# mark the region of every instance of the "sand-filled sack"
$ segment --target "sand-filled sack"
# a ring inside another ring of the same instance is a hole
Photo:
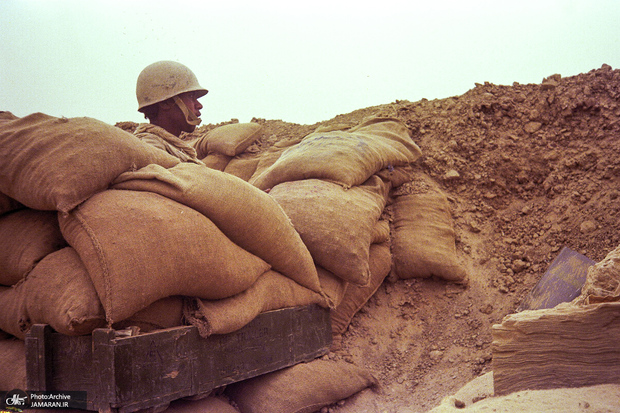
[[[127,318],[159,299],[174,295],[186,295],[209,299],[219,299],[229,297],[247,289],[262,274],[270,268],[263,260],[246,251],[227,238],[212,221],[194,209],[155,193],[124,190],[106,190],[95,195],[68,214],[59,214],[60,228],[67,242],[76,249],[87,269],[94,284],[110,324]]]
[[[222,154],[214,153],[208,155],[202,159],[203,163],[208,167],[215,170],[224,171],[229,162],[231,161],[232,157]]]
[[[323,296],[300,285],[275,271],[271,270],[262,275],[250,288],[230,298],[219,300],[202,300],[196,299],[192,300],[186,311],[186,320],[199,328],[201,336],[205,337],[212,334],[226,334],[237,330],[245,326],[259,314],[268,311],[311,304],[327,305]]]
[[[200,159],[211,153],[217,153],[233,157],[245,151],[254,141],[258,139],[258,134],[262,127],[259,123],[239,123],[220,126],[208,132],[202,137],[196,140],[192,143]]]
[[[235,176],[191,163],[181,163],[168,170],[157,165],[151,165],[134,172],[123,173],[115,182],[112,188],[154,192],[188,206],[206,216],[231,240],[242,248],[259,257],[268,263],[276,270],[318,293],[320,288],[316,270],[310,253],[284,211],[272,197]]]
[[[0,192],[33,209],[48,210],[69,211],[95,193],[104,190],[120,173],[154,163],[167,167],[173,166],[180,161],[164,152],[147,145],[128,132],[92,118],[56,118],[39,112],[13,121],[0,123],[0,172]]]
[[[2,308],[0,312],[0,330],[23,340],[27,331],[31,327],[26,311],[26,291],[24,288],[0,286],[0,301]]]
[[[426,278],[434,276],[451,281],[463,281],[466,277],[466,270],[459,262],[456,253],[456,242],[449,202],[445,194],[428,178],[418,175],[414,181],[401,187],[403,191],[396,193],[393,206],[393,220],[392,247],[394,270],[398,277],[402,279],[417,278]]]
[[[394,118],[375,118],[347,131],[320,132],[308,135],[298,144],[284,151],[273,165],[251,179],[250,183],[262,189],[274,188],[278,183],[306,179],[323,179],[332,181],[347,187],[361,184],[378,171],[388,167],[406,165],[415,161],[421,156],[421,151],[411,138],[405,124]]]
[[[187,297],[179,296],[170,296],[158,300],[139,311],[128,318],[113,324],[113,329],[122,329],[134,326],[139,328],[141,332],[148,332],[156,330],[174,327],[184,325],[183,321],[184,303]]]
[[[375,227],[385,206],[389,187],[376,175],[363,184],[346,190],[342,186],[323,180],[313,179],[285,182],[274,187],[269,193],[282,207],[291,220],[311,254],[316,264],[347,281],[361,285],[367,285],[370,277],[368,263],[369,250]]]
[[[375,377],[367,370],[342,360],[337,361],[317,359],[307,363],[302,363],[280,370],[227,386],[225,392],[243,413],[263,413],[267,412],[288,413],[310,413],[319,411],[323,407],[347,398],[369,387],[375,387],[378,383]]]
[[[48,324],[57,331],[66,335],[88,335],[96,328],[105,326],[105,315],[93,284],[82,261],[74,249],[69,246],[49,255],[39,262],[26,279],[18,288],[26,289],[26,310],[31,324]]]
[[[344,296],[340,303],[336,308],[331,310],[332,332],[335,334],[341,334],[345,332],[349,325],[353,317],[366,303],[375,293],[389,273],[391,268],[391,257],[390,248],[387,242],[382,244],[372,244],[370,248],[370,257],[369,261],[371,277],[370,282],[367,286],[362,287],[352,284],[348,284],[344,292]]]
[[[25,206],[15,200],[4,194],[0,192],[0,216],[6,213],[16,210],[25,208]]]
[[[37,263],[47,255],[62,248],[67,245],[60,231],[56,213],[51,211],[41,211],[29,209],[22,209],[0,216],[0,284],[9,286],[15,284],[27,276]]]
[[[260,157],[255,154],[249,153],[245,153],[233,158],[227,165],[223,171],[237,177],[245,181],[249,181],[257,169]]]
[[[0,392],[7,392],[16,389],[26,390],[27,380],[25,346],[24,340],[10,339],[0,339]]]

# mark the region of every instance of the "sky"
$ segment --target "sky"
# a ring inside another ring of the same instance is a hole
[[[307,1],[173,0],[0,0],[0,108],[21,117],[37,111],[60,117],[92,117],[111,124],[122,121],[145,122],[144,117],[138,112],[135,91],[136,79],[143,68],[158,60],[174,60],[189,67],[209,93],[201,99],[203,124],[259,118],[311,125],[359,109],[401,100],[441,99],[463,94],[479,83],[489,82],[500,85],[539,83],[549,75],[575,76],[608,64],[614,69],[620,68],[620,0],[453,0]]]

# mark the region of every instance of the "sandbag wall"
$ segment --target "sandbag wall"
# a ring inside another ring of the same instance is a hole
[[[58,118],[38,113],[19,119],[4,112],[0,119],[0,302],[0,326],[3,342],[23,339],[32,323],[45,323],[62,333],[70,335],[89,334],[95,327],[137,325],[146,330],[180,325],[188,308],[204,334],[218,333],[241,327],[264,310],[314,303],[328,306],[311,255],[280,206],[266,193],[237,177],[202,166],[183,164],[163,151],[149,146],[125,131],[90,118]],[[244,315],[232,323],[224,320],[233,310]],[[270,289],[279,289],[278,300],[260,300],[269,296]],[[218,311],[206,312],[216,302]]]
[[[464,281],[466,274],[456,257],[455,237],[448,199],[435,182],[413,165],[422,153],[411,138],[407,128],[400,120],[388,117],[375,117],[347,129],[323,127],[301,139],[280,141],[257,156],[245,153],[227,158],[219,167],[230,173],[236,172],[230,165],[248,165],[253,172],[248,180],[252,184],[268,192],[284,209],[312,255],[326,292],[336,307],[332,312],[332,322],[335,340],[345,331],[352,317],[374,293],[392,269],[399,278],[423,278],[434,276],[456,282]],[[247,166],[239,176],[244,178],[249,175]],[[205,161],[223,158],[210,154]]]

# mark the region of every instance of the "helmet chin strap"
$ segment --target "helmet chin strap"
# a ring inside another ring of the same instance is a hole
[[[198,126],[201,122],[201,119],[197,117],[190,111],[182,100],[182,99],[177,96],[173,97],[175,104],[180,108],[184,115],[187,123],[194,126]]]

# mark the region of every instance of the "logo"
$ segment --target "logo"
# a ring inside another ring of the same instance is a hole
[[[28,407],[30,403],[30,398],[26,392],[18,389],[13,389],[15,390],[10,391],[5,394],[4,401],[5,408],[9,411],[21,412],[23,408],[24,409]]]

